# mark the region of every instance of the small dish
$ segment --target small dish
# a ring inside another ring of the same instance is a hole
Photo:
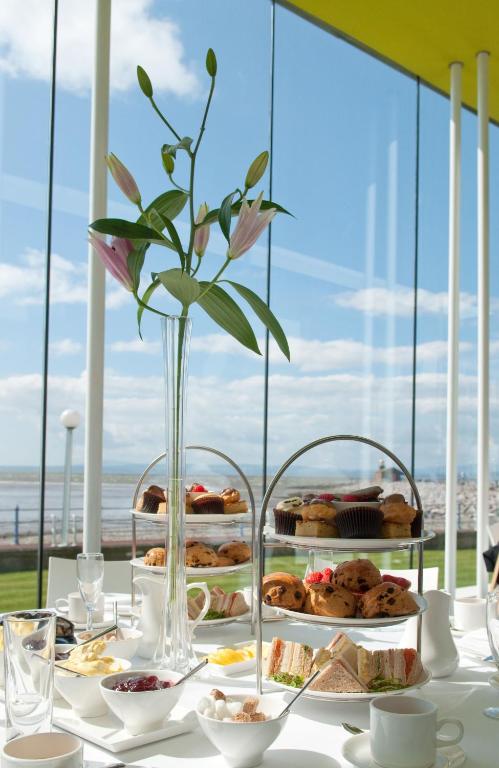
[[[224,648],[237,650],[251,646],[255,649],[255,656],[246,660],[229,664],[218,664],[210,661],[207,666],[207,671],[218,675],[227,676],[243,674],[247,673],[254,669],[256,665],[256,645],[254,641],[245,641],[227,646],[220,646],[215,652]],[[265,657],[269,647],[269,642],[263,642],[263,657]]]
[[[132,735],[137,735],[157,730],[161,728],[182,694],[184,685],[175,685],[183,676],[182,674],[171,670],[136,670],[133,676],[142,677],[154,675],[163,681],[168,680],[176,683],[171,687],[158,690],[135,692],[113,690],[113,684],[132,676],[129,672],[112,674],[100,679],[99,683],[102,697],[111,710],[123,723],[127,731]]]
[[[121,628],[122,639],[108,640],[102,638],[106,643],[105,655],[123,659],[131,659],[137,652],[141,638],[143,637],[143,633],[139,630],[131,628]],[[76,635],[78,641],[81,642],[87,640],[87,632],[85,631]],[[70,646],[68,650],[72,647]]]
[[[342,756],[357,768],[380,768],[373,758],[371,752],[369,731],[361,734],[350,737],[342,746]],[[437,752],[436,760],[431,768],[450,768],[450,762],[445,756]]]
[[[56,673],[54,676],[54,685],[57,691],[71,706],[76,714],[80,717],[98,717],[107,713],[107,705],[102,696],[99,684],[102,679],[108,675],[80,676],[72,675],[69,671],[66,675],[64,670],[56,669]],[[130,669],[132,663],[128,660],[118,658],[114,660],[120,663],[123,671],[125,672]]]

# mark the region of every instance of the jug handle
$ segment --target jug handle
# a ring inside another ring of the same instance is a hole
[[[208,589],[207,583],[203,582],[195,583],[197,582],[192,582],[187,585],[187,592],[193,589],[199,589],[203,591],[205,598],[204,605],[196,619],[192,620],[191,627],[191,634],[193,634],[195,629],[199,623],[203,620],[208,611],[210,607],[211,601],[211,595]]]

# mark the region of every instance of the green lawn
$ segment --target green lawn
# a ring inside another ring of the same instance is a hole
[[[0,573],[0,612],[34,607],[36,602],[36,572],[32,571]],[[307,562],[307,557],[297,553],[296,555],[268,557],[266,565],[266,573],[280,570],[292,572],[298,575],[303,575]],[[458,551],[457,572],[457,580],[458,586],[466,586],[475,583],[475,550],[471,549]],[[409,557],[407,552],[399,552],[386,555],[376,554],[370,557],[377,565],[386,569],[393,568],[401,569],[409,567]],[[250,570],[218,578],[215,582],[226,590],[232,590],[246,586],[250,583]],[[443,586],[444,553],[440,550],[427,550],[424,556],[424,564],[428,567],[437,565],[440,569],[440,586]],[[213,578],[208,580],[211,585],[215,583]],[[44,582],[46,579],[46,572],[44,572]]]

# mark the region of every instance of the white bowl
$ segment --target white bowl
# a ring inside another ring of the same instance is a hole
[[[265,721],[250,723],[215,720],[197,711],[198,719],[202,730],[211,743],[220,751],[227,764],[231,768],[252,768],[261,764],[263,760],[264,753],[277,738],[287,721],[287,715],[281,718],[276,717],[285,706],[281,697],[271,694],[260,698],[259,710],[270,717]],[[229,700],[242,702],[247,698],[247,694],[228,696]]]
[[[124,628],[121,630],[123,639],[119,640],[105,640],[106,644],[105,655],[123,659],[131,659],[136,653],[138,649],[139,643],[144,634],[141,631],[133,628]],[[75,635],[79,642],[85,638],[86,632]]]
[[[80,717],[97,717],[107,713],[107,705],[101,694],[100,681],[107,675],[84,676],[78,677],[69,673],[65,674],[63,670],[56,668],[55,672],[54,681],[55,687],[58,692],[71,706],[76,714]],[[128,660],[116,658],[115,660],[121,663],[122,668],[125,672],[130,669],[131,664]]]
[[[113,713],[123,722],[126,729],[132,736],[160,729],[173,708],[177,703],[183,691],[184,684],[154,691],[132,692],[125,692],[112,690],[113,685],[117,682],[132,676],[129,672],[111,674],[100,680],[100,689],[103,698]],[[133,671],[133,676],[139,677],[154,675],[161,680],[170,680],[175,683],[184,676],[180,673],[168,670],[141,670]]]

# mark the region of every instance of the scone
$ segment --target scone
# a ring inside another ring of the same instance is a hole
[[[144,565],[155,566],[164,566],[166,561],[166,550],[162,547],[156,547],[151,549],[145,554],[144,559]]]
[[[224,514],[239,514],[247,512],[248,508],[247,502],[245,500],[241,500],[239,490],[232,488],[227,488],[222,491],[220,495],[223,501],[224,507]]]
[[[232,542],[227,542],[218,548],[218,555],[230,558],[234,563],[238,564],[246,562],[251,559],[251,548],[243,541],[230,541]]]
[[[317,521],[326,522],[330,524],[333,523],[337,513],[334,503],[317,498],[303,504],[303,505],[300,509],[300,514],[305,522]]]
[[[380,507],[380,510],[383,514],[383,522],[386,523],[411,524],[416,516],[417,511],[404,501],[405,502],[389,502],[385,501]]]
[[[195,543],[187,548],[186,549],[185,562],[187,567],[213,567],[218,565],[218,558],[215,550],[201,543]]]
[[[389,582],[385,582],[374,587],[359,598],[359,608],[363,618],[390,617],[408,615],[417,612],[418,606],[411,593],[402,589],[399,585]]]
[[[313,615],[341,618],[354,617],[356,612],[357,602],[355,595],[343,587],[335,586],[325,583],[307,584],[304,612]]]
[[[217,555],[217,564],[215,564],[219,567],[224,567],[231,566],[235,565],[235,561],[233,559],[226,556]]]
[[[263,601],[266,605],[293,610],[300,611],[303,606],[305,599],[305,588],[303,582],[297,576],[283,572],[275,572],[275,573],[265,575],[262,582],[262,595]]]
[[[382,582],[380,571],[369,559],[357,559],[339,564],[332,574],[331,581],[333,585],[340,586],[345,588],[353,592],[364,593]]]
[[[383,538],[393,539],[398,538],[411,538],[411,523],[405,523],[383,522],[381,528],[381,533]]]
[[[295,536],[326,538],[338,538],[339,534],[337,528],[334,524],[322,521],[313,521],[297,520],[295,527]]]

